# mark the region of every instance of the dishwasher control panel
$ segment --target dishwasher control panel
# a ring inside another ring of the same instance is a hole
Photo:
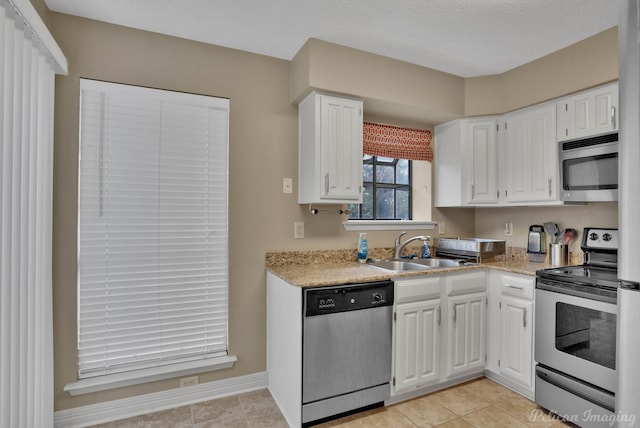
[[[392,281],[382,281],[369,283],[344,285],[307,289],[304,293],[304,312],[305,316],[310,316],[372,308],[380,306],[388,306],[393,304],[393,298],[394,294]]]

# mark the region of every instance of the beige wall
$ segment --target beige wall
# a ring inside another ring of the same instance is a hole
[[[478,77],[465,80],[465,116],[473,116],[491,114],[500,114],[552,99],[618,79],[618,43],[617,26],[559,51],[499,75]]]
[[[201,382],[264,371],[266,339],[264,251],[297,247],[292,239],[293,219],[304,218],[292,195],[281,195],[282,177],[297,177],[297,112],[288,99],[289,62],[247,53],[53,13],[52,32],[69,61],[69,77],[57,77],[56,94],[54,188],[54,258],[53,262],[55,351],[55,410],[176,387],[179,380],[170,380],[73,398],[61,390],[65,384],[76,380],[75,354],[76,326],[76,234],[79,78],[83,77],[230,98],[229,182],[230,289],[229,320],[230,353],[239,356],[235,368],[201,375]],[[308,226],[309,235],[321,233]]]
[[[264,256],[267,251],[352,248],[355,252],[357,233],[344,231],[339,215],[310,215],[307,206],[297,205],[297,110],[291,102],[305,85],[365,96],[366,119],[430,129],[440,116],[461,115],[468,111],[500,113],[506,106],[535,103],[535,86],[529,93],[504,96],[495,104],[495,89],[530,84],[524,69],[510,74],[469,80],[322,42],[310,42],[318,50],[301,54],[291,62],[55,13],[51,13],[49,23],[53,34],[69,61],[69,76],[56,78],[56,96],[54,182],[54,254],[53,267],[54,295],[55,409],[59,410],[178,387],[175,379],[72,398],[61,390],[65,384],[76,380],[76,234],[79,77],[89,78],[225,97],[231,100],[229,165],[230,253],[230,280],[229,331],[230,351],[239,357],[234,368],[200,375],[200,381],[204,382],[264,371],[266,367],[265,296]],[[503,219],[509,217],[518,232],[531,222],[554,220],[565,226],[577,227],[591,218],[611,222],[610,208],[589,205],[564,211],[510,210],[432,209],[432,219],[447,222],[447,236],[498,235]],[[387,247],[392,243],[395,232],[369,233],[370,247]],[[293,240],[294,221],[305,221],[307,238]],[[593,78],[580,81],[587,86],[613,79],[610,74],[595,72]],[[294,177],[294,193],[288,196],[281,193],[283,177]],[[349,66],[361,79],[340,74],[340,64]],[[566,224],[564,218],[582,219],[575,224]],[[410,88],[419,87],[414,98],[409,98]],[[412,82],[409,86],[399,85],[401,81]]]
[[[292,80],[290,97],[293,102],[300,101],[312,88],[354,95],[364,98],[365,110],[370,113],[403,119],[408,119],[434,124],[454,119],[464,114],[464,81],[461,77],[389,58],[315,39],[309,39],[292,60]]]

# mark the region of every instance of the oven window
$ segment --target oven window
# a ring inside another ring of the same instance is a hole
[[[606,155],[591,156],[569,159],[562,162],[563,186],[563,190],[593,190],[618,189],[618,157],[617,153],[604,154]]]
[[[616,350],[616,315],[609,313],[558,302],[556,306],[556,330],[555,345],[558,350],[608,368],[615,370]]]

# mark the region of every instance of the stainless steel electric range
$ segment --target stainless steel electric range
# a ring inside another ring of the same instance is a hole
[[[605,418],[611,418],[615,414],[616,372],[616,340],[618,279],[617,275],[618,229],[584,228],[581,247],[584,254],[584,264],[540,270],[536,272],[535,311],[535,359],[537,363],[535,383],[535,400],[537,404],[581,426],[597,426]]]

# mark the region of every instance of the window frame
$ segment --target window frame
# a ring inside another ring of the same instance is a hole
[[[381,156],[363,154],[363,190],[370,186],[372,194],[372,218],[362,218],[364,200],[362,204],[350,204],[352,211],[357,208],[358,217],[350,217],[349,220],[356,221],[411,221],[413,217],[413,161],[409,159],[392,158]],[[408,194],[408,219],[403,219],[394,218],[392,219],[382,219],[377,217],[377,203],[378,199],[377,192],[378,189],[390,189],[394,190],[394,214],[397,214],[397,190],[406,190]],[[377,175],[377,170],[378,166],[393,167],[394,171],[394,183],[384,183],[376,181]],[[408,184],[397,183],[398,162],[404,160],[408,162]],[[371,176],[374,181],[364,181],[364,165],[371,164],[372,168]],[[380,160],[380,158],[387,159],[391,159],[391,161],[385,160]]]

